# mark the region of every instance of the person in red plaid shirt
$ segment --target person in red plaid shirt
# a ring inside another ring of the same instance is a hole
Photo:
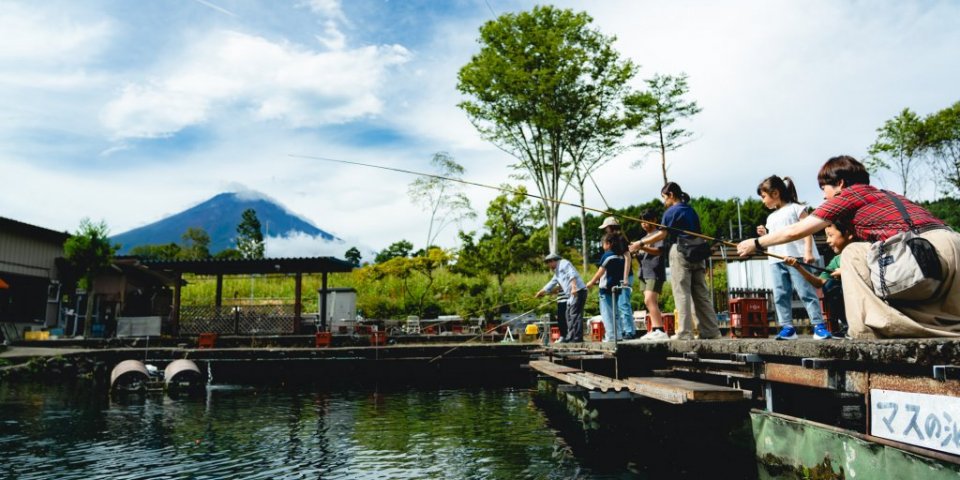
[[[859,241],[846,246],[843,253],[845,313],[849,324],[849,335],[854,338],[960,337],[960,280],[956,279],[960,263],[960,236],[925,209],[899,195],[894,194],[904,205],[915,229],[934,246],[939,256],[944,275],[943,283],[936,297],[924,302],[905,302],[887,303],[874,293],[866,260],[871,242],[882,241],[910,228],[886,193],[870,185],[869,174],[863,164],[848,155],[830,158],[821,168],[817,178],[826,201],[806,218],[788,227],[757,238],[745,240],[738,245],[739,256],[748,256],[768,246],[781,244],[810,235],[837,221],[851,224]]]

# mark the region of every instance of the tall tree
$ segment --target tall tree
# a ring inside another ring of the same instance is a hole
[[[447,152],[439,152],[434,154],[431,162],[437,177],[419,177],[410,184],[408,193],[414,203],[430,211],[430,217],[425,246],[426,249],[434,245],[437,237],[444,228],[455,222],[458,223],[465,219],[472,219],[476,216],[471,207],[469,200],[462,191],[461,184],[441,177],[461,179],[465,169],[460,165]]]
[[[81,222],[77,233],[65,241],[64,248],[65,257],[79,274],[81,287],[87,290],[87,299],[84,326],[84,336],[89,337],[92,333],[92,317],[95,295],[95,286],[96,276],[110,266],[113,257],[119,248],[119,245],[111,244],[109,240],[109,231],[105,222],[93,223],[89,218],[84,218]]]
[[[548,243],[551,250],[558,249],[557,233],[559,202],[564,170],[570,168],[569,145],[571,133],[570,122],[588,117],[597,110],[583,106],[596,100],[584,97],[595,91],[588,87],[607,75],[603,69],[611,66],[612,39],[591,28],[592,19],[589,15],[547,6],[537,6],[532,11],[506,14],[484,24],[480,30],[481,49],[458,73],[458,90],[469,98],[459,104],[482,137],[516,159],[513,167],[534,183],[542,199],[541,204],[550,234]]]
[[[237,248],[243,259],[260,259],[264,258],[265,244],[260,222],[254,209],[246,209],[242,214],[242,219],[236,230],[238,235],[236,239]]]
[[[580,212],[582,269],[587,271],[587,233],[586,190],[587,180],[593,181],[591,174],[606,164],[625,149],[623,141],[627,124],[624,114],[624,99],[631,93],[627,84],[635,74],[636,68],[630,60],[623,61],[615,50],[608,43],[598,53],[592,64],[596,67],[595,76],[590,82],[582,82],[570,100],[572,104],[579,106],[574,117],[568,118],[565,146],[571,165],[565,172],[565,179],[579,195]]]
[[[361,263],[361,259],[362,257],[360,251],[356,247],[352,247],[346,251],[343,257],[355,267],[359,267]]]
[[[211,240],[209,235],[203,228],[195,227],[189,227],[181,237],[182,243],[182,247],[176,257],[189,260],[206,259],[211,257],[209,247]]]
[[[892,170],[899,178],[904,196],[909,196],[908,188],[916,175],[916,171],[923,157],[925,139],[924,124],[918,116],[907,107],[901,113],[892,119],[886,121],[883,126],[877,129],[878,136],[874,144],[869,147],[869,156],[866,162],[866,166],[873,171],[882,170]]]
[[[928,116],[924,121],[924,129],[927,133],[927,140],[926,144],[931,151],[933,168],[941,182],[948,186],[947,193],[953,194],[960,193],[960,101],[953,105]]]
[[[668,183],[666,152],[675,150],[689,142],[692,132],[675,125],[678,120],[690,117],[702,111],[695,101],[688,101],[684,97],[688,92],[687,75],[682,73],[676,76],[658,74],[646,81],[648,89],[630,96],[626,102],[628,117],[631,127],[636,130],[637,141],[634,146],[646,151],[658,151],[660,155],[662,176],[664,184]]]

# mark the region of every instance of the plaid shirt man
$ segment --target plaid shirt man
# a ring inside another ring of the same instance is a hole
[[[829,222],[841,221],[853,225],[856,237],[860,240],[873,242],[882,241],[896,234],[911,229],[893,202],[884,192],[870,185],[856,184],[842,189],[839,195],[826,201],[811,214],[816,217]],[[892,194],[901,200],[915,229],[922,230],[935,227],[942,227],[946,225],[927,211],[899,194]]]

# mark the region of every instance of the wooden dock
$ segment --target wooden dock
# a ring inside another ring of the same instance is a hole
[[[752,406],[756,424],[794,421],[800,430],[820,428],[834,437],[837,431],[860,442],[894,449],[948,465],[950,471],[960,472],[960,424],[960,340],[938,339],[779,341],[772,339],[726,339],[704,341],[624,342],[617,345],[596,343],[550,345],[529,366],[545,379],[561,383],[563,392],[582,392],[587,401],[611,399],[657,401],[678,406],[745,402]],[[708,411],[697,409],[690,414],[709,415]]]

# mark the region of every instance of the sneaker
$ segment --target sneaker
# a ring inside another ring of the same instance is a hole
[[[694,340],[693,336],[688,333],[684,333],[686,334],[675,334],[670,336],[671,341],[672,340]]]
[[[553,342],[555,344],[566,343],[564,339],[562,338],[560,338]]]
[[[796,333],[796,329],[792,326],[783,326],[783,327],[775,338],[777,340],[795,340],[799,338]]]
[[[813,334],[813,338],[816,340],[823,340],[832,338],[831,334],[827,328],[825,323],[821,323],[814,325]]]
[[[640,342],[646,342],[669,341],[671,337],[662,330],[653,330],[640,338]]]

